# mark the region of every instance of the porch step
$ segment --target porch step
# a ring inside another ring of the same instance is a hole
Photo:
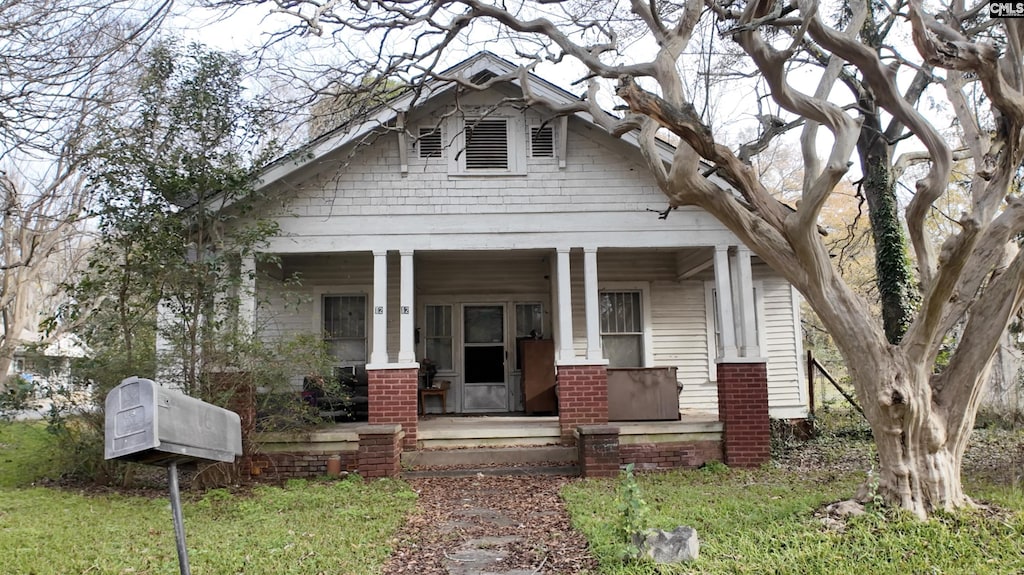
[[[578,465],[560,465],[556,466],[544,465],[535,465],[533,466],[507,467],[463,467],[438,469],[440,468],[429,468],[402,472],[401,476],[405,478],[430,477],[468,477],[480,475],[489,476],[580,476],[580,470]]]
[[[576,447],[556,446],[533,446],[529,447],[508,447],[445,449],[431,449],[402,452],[403,477],[462,477],[480,475],[503,476],[543,475],[575,476],[580,474],[577,464],[577,451]]]
[[[562,442],[561,434],[557,417],[510,416],[506,417],[434,417],[420,421],[418,435],[418,447],[422,450],[446,449],[486,448],[490,449],[527,447],[556,446]]]

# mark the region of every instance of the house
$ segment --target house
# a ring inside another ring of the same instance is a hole
[[[808,397],[802,376],[799,295],[784,279],[751,254],[728,230],[700,208],[682,207],[659,219],[668,203],[643,164],[634,135],[612,138],[583,113],[559,117],[546,110],[501,104],[522,93],[513,81],[482,92],[457,92],[453,86],[439,86],[412,108],[401,98],[361,124],[348,124],[311,142],[306,148],[267,167],[261,185],[278,203],[261,215],[276,219],[281,231],[266,246],[280,264],[257,266],[253,257],[243,261],[243,270],[257,270],[250,286],[257,296],[241,308],[267,339],[303,333],[322,334],[341,369],[366,379],[369,389],[369,424],[400,424],[404,450],[418,448],[420,360],[429,359],[447,390],[424,398],[428,412],[458,414],[555,413],[562,442],[573,443],[580,426],[608,424],[637,394],[609,392],[609,377],[658,384],[663,399],[666,373],[670,376],[666,421],[680,422],[697,413],[726,430],[717,449],[730,464],[759,464],[768,457],[768,418],[805,418]],[[448,71],[472,79],[510,73],[515,66],[489,53],[480,53]],[[537,399],[523,380],[525,347],[531,347],[542,384]],[[575,96],[534,75],[530,89],[554,101],[572,102]],[[299,286],[285,280],[294,274],[302,278]]]

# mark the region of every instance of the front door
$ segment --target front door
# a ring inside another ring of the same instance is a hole
[[[507,412],[509,408],[506,369],[507,352],[505,337],[505,306],[501,304],[488,304],[484,305],[463,305],[463,364],[464,383],[462,412]]]

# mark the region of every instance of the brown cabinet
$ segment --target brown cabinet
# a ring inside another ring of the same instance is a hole
[[[555,393],[554,341],[550,340],[540,340],[524,339],[519,342],[520,347],[521,373],[525,412],[529,414],[536,413],[554,413],[557,409],[557,401]]]
[[[675,366],[657,368],[611,368],[607,370],[608,384],[608,413],[609,421],[680,420],[679,403],[679,390]]]

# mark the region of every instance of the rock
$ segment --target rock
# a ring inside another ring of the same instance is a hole
[[[846,500],[840,502],[834,503],[828,506],[825,510],[831,515],[842,517],[858,516],[866,514],[863,504],[853,500]]]
[[[659,564],[681,563],[696,560],[699,552],[699,543],[696,531],[688,526],[681,526],[672,531],[666,531],[658,529],[651,529],[635,536],[635,540],[644,539],[638,546],[641,556],[647,557]]]

